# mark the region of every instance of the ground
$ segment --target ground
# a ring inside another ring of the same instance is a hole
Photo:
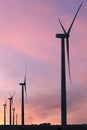
[[[12,126],[6,125],[7,126],[1,125],[0,128],[0,130],[61,130],[61,126],[53,125],[27,125],[23,126],[19,125],[15,126],[17,125]],[[67,130],[87,130],[87,125],[68,125],[66,129]]]

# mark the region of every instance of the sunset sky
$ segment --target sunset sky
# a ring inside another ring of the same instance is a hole
[[[81,8],[71,31],[70,38],[70,62],[71,70],[72,84],[70,84],[67,63],[67,56],[66,59],[66,74],[67,86],[66,84],[67,90],[67,112],[68,116],[67,119],[68,124],[80,124],[87,123],[87,1],[85,0],[0,0],[0,124],[3,124],[3,105],[6,99],[7,105],[7,123],[9,123],[9,93],[13,94],[16,91],[14,98],[14,105],[16,110],[15,113],[18,114],[18,124],[21,124],[21,86],[19,86],[19,82],[23,82],[25,73],[25,68],[27,68],[27,90],[28,104],[25,97],[25,124],[39,124],[44,122],[54,124],[61,124],[61,111],[60,107],[61,101],[61,43],[60,39],[56,39],[55,34],[58,33],[62,33],[62,30],[58,21],[58,17],[60,18],[66,30],[68,29],[75,14],[81,2],[84,2]]]

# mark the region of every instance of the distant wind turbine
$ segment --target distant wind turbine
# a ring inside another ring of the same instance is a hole
[[[4,109],[4,125],[6,125],[6,106],[7,108],[6,100],[4,104],[3,103]]]
[[[67,106],[66,103],[66,76],[65,61],[65,38],[66,40],[66,45],[67,51],[68,65],[69,73],[70,81],[71,83],[71,77],[70,68],[69,53],[69,37],[71,29],[78,13],[82,5],[82,3],[81,3],[76,13],[70,26],[68,30],[68,31],[67,33],[61,22],[59,18],[59,22],[62,28],[64,33],[62,34],[56,34],[56,38],[60,38],[61,40],[61,119],[62,129],[65,129],[67,124],[67,120],[66,107]]]
[[[21,124],[24,125],[24,91],[25,89],[25,93],[27,97],[26,88],[26,71],[25,74],[24,81],[25,82],[21,83],[18,84],[22,86],[22,105],[21,103],[22,107],[21,110],[22,108],[21,113]]]
[[[18,114],[16,114],[16,125],[18,125]]]
[[[11,110],[13,110],[13,126],[15,123],[15,107]]]
[[[10,112],[9,115],[10,113],[9,118],[9,124],[12,125],[12,108],[13,98],[15,94],[15,91],[12,96],[10,93],[10,97],[8,98],[9,100],[10,106],[9,110]]]

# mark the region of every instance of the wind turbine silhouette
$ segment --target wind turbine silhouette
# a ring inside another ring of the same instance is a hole
[[[15,91],[12,96],[11,93],[9,99],[8,97],[10,105],[9,109],[10,113],[8,114],[10,114],[9,117],[9,124],[12,125],[12,108],[13,98],[15,94]]]
[[[25,93],[27,97],[26,88],[26,71],[25,73],[24,81],[25,82],[21,83],[18,84],[22,86],[22,102],[21,106],[22,104],[21,117],[21,124],[24,125],[24,91],[25,89]]]
[[[16,125],[18,125],[18,114],[16,114]]]
[[[15,107],[11,110],[13,110],[13,126],[15,123]]]
[[[4,109],[4,125],[6,125],[6,106],[7,108],[6,100],[4,104],[3,103]]]
[[[71,76],[70,67],[69,52],[69,38],[70,32],[72,28],[73,24],[80,9],[82,5],[82,3],[81,3],[76,13],[70,26],[67,32],[66,31],[60,20],[61,19],[58,19],[60,24],[62,28],[64,33],[62,34],[56,34],[56,38],[60,38],[61,40],[61,119],[62,129],[65,129],[67,124],[67,120],[66,107],[67,107],[66,100],[66,76],[65,61],[65,38],[66,40],[66,45],[67,51],[68,65],[69,73],[70,83],[71,81]]]

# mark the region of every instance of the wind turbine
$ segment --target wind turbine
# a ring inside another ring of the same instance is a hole
[[[13,98],[15,94],[15,91],[12,96],[11,93],[9,99],[8,97],[10,105],[9,111],[10,111],[9,124],[12,125],[12,108]]]
[[[16,126],[18,123],[18,114],[16,114]]]
[[[6,125],[6,106],[7,108],[6,100],[4,104],[3,103],[4,109],[4,125]]]
[[[60,38],[61,40],[61,119],[62,129],[65,129],[67,124],[67,119],[66,106],[67,108],[66,99],[66,76],[65,61],[65,38],[66,40],[66,45],[67,51],[68,65],[69,73],[70,83],[71,81],[71,76],[70,67],[69,52],[69,38],[70,32],[72,28],[73,24],[80,9],[82,5],[82,3],[81,3],[76,13],[70,26],[67,32],[66,31],[59,18],[59,22],[62,28],[64,33],[62,34],[56,34],[56,38]]]
[[[24,125],[24,91],[25,89],[25,93],[27,97],[26,88],[26,74],[25,72],[24,82],[22,83],[20,83],[18,84],[22,86],[22,102],[21,106],[22,104],[21,117],[21,124]]]
[[[13,110],[13,126],[15,123],[15,107],[11,110]]]

